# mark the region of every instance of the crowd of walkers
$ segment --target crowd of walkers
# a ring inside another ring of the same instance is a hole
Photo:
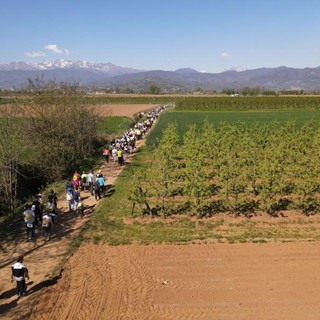
[[[147,113],[141,112],[139,115],[139,119],[137,123],[133,127],[126,131],[120,136],[116,138],[111,141],[110,145],[103,148],[103,155],[105,158],[106,162],[112,161],[120,166],[124,165],[125,159],[127,159],[130,154],[133,153],[136,147],[136,142],[142,139],[143,137],[153,125],[160,113],[171,105],[161,105]]]
[[[26,226],[27,238],[28,241],[34,241],[37,236],[43,234],[43,239],[46,241],[50,240],[53,227],[59,216],[58,201],[58,197],[53,189],[51,192],[45,196],[40,193],[36,195],[32,203],[26,205],[23,212],[23,218]],[[109,146],[104,147],[102,152],[106,162],[112,161],[120,166],[124,165],[126,160],[135,150],[137,141],[141,140],[143,137],[153,125],[161,112],[171,105],[161,105],[147,113],[141,112],[137,123],[130,129],[126,131],[120,136],[112,140]],[[80,217],[84,217],[84,209],[83,200],[81,196],[82,191],[88,193],[98,201],[106,194],[106,183],[107,179],[101,171],[95,173],[91,170],[81,174],[77,171],[73,174],[72,178],[67,181],[65,188],[66,199],[68,206],[69,212],[74,212]],[[19,297],[25,293],[25,284],[22,282],[28,274],[27,269],[23,264],[22,257],[19,257],[16,263],[12,268],[12,279],[17,280],[17,292]]]
[[[106,162],[112,161],[120,166],[124,165],[125,161],[135,150],[137,141],[141,140],[143,137],[153,125],[161,112],[171,105],[161,105],[147,113],[141,112],[135,125],[116,138],[111,141],[110,145],[103,148],[102,152]],[[59,214],[58,205],[58,198],[53,189],[46,197],[38,193],[32,203],[26,205],[23,212],[23,216],[27,231],[27,240],[35,240],[35,232],[37,227],[42,232],[45,240],[51,239],[51,231]],[[91,169],[89,172],[74,172],[72,179],[69,179],[66,184],[66,199],[68,206],[69,212],[76,212],[79,217],[84,217],[84,207],[81,195],[81,192],[89,192],[92,197],[93,195],[98,202],[106,193],[106,183],[107,179],[100,170],[96,175]]]

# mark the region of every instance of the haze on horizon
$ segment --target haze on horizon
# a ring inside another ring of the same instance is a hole
[[[216,73],[235,67],[246,67],[250,69],[283,66],[299,68],[320,66],[320,44],[317,40],[320,29],[318,14],[320,10],[320,1],[314,0],[299,1],[295,0],[201,0],[197,1],[185,0],[164,0],[152,2],[145,0],[130,0],[114,1],[93,0],[89,2],[84,0],[52,1],[30,0],[2,1],[1,7],[3,14],[0,23],[2,46],[0,53],[0,63],[8,63],[13,61],[40,62],[45,60],[52,61],[59,59],[78,60],[87,60],[93,62],[109,62],[121,66],[126,66],[142,70],[174,70],[187,67],[200,71]]]

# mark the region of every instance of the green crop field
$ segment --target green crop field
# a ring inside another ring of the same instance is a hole
[[[259,111],[182,111],[178,111],[166,112],[162,114],[156,126],[148,137],[147,144],[150,145],[156,144],[157,140],[161,139],[162,133],[169,123],[176,123],[180,138],[181,138],[188,129],[191,124],[194,124],[201,128],[205,120],[217,126],[222,122],[233,124],[244,122],[251,124],[259,123],[264,124],[269,123],[273,121],[277,121],[281,123],[285,123],[289,121],[295,121],[297,126],[301,126],[308,121],[313,120],[318,124],[320,124],[320,109],[307,109],[305,110],[281,110]]]
[[[320,97],[316,96],[289,96],[271,97],[265,96],[243,97],[227,97],[223,96],[191,97],[190,96],[176,101],[176,110],[185,111],[240,111],[273,110],[291,110],[320,109]]]

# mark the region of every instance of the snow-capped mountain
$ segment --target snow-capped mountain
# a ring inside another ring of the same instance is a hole
[[[248,67],[244,66],[234,66],[230,67],[231,68],[224,70],[227,71],[234,71],[239,72],[248,71],[249,69]]]
[[[84,60],[75,61],[60,59],[53,62],[45,61],[38,63],[13,62],[6,64],[0,64],[0,71],[10,71],[14,70],[27,71],[47,70],[62,69],[89,69],[97,71],[114,75],[127,74],[129,73],[140,72],[140,70],[136,70],[132,68],[129,68],[117,66],[111,63],[96,63]]]
[[[160,70],[142,71],[131,68],[117,66],[111,63],[96,63],[83,60],[75,61],[61,59],[53,62],[45,61],[38,63],[14,62],[6,64],[0,64],[0,89],[5,88],[18,90],[25,87],[30,79],[41,77],[46,81],[53,80],[60,82],[75,82],[84,87],[115,88],[113,87],[131,89],[137,91],[146,91],[151,85],[156,84],[164,90],[192,90],[195,88],[201,88],[207,90],[222,90],[226,88],[259,87],[271,90],[289,90],[296,89],[310,91],[320,91],[320,68],[307,68],[301,69],[284,67],[272,68],[261,68],[249,70],[245,67],[234,67],[221,73],[202,73],[190,68],[184,68],[173,71],[164,71]]]

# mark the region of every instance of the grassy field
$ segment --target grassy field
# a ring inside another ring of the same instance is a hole
[[[307,121],[313,120],[320,124],[320,110],[311,110],[290,110],[282,111],[278,110],[262,111],[205,111],[207,112],[199,111],[170,111],[166,112],[161,115],[157,125],[150,134],[147,139],[147,145],[153,145],[162,135],[163,130],[167,127],[169,123],[176,123],[181,138],[187,130],[190,124],[195,124],[200,127],[204,122],[206,120],[215,125],[217,125],[222,122],[226,122],[231,124],[235,124],[241,122],[245,122],[249,124],[259,123],[264,124],[273,121],[277,121],[281,123],[284,123],[293,119],[299,127]]]
[[[99,117],[98,120],[98,133],[103,136],[115,135],[123,133],[128,128],[133,124],[132,120],[128,117],[118,116],[111,116],[106,117]]]

